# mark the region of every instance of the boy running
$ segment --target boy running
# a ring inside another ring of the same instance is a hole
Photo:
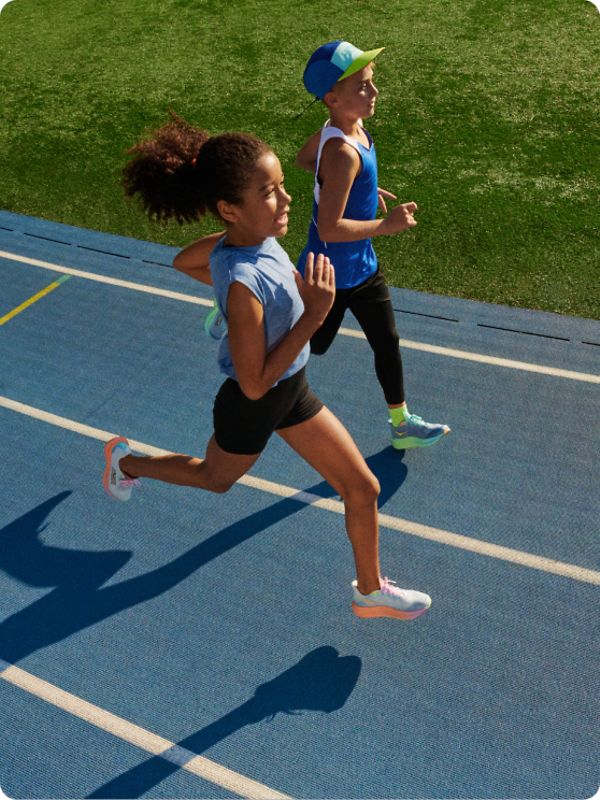
[[[328,256],[336,271],[336,294],[334,303],[324,322],[310,340],[311,352],[320,355],[328,350],[342,322],[346,309],[350,309],[362,328],[374,353],[375,370],[388,405],[393,447],[398,450],[432,445],[451,430],[447,425],[429,423],[409,412],[404,393],[403,370],[391,298],[371,241],[374,236],[397,234],[415,226],[416,203],[398,204],[388,214],[385,199],[396,199],[395,195],[378,188],[376,152],[372,139],[361,123],[374,114],[378,91],[373,82],[373,61],[383,48],[364,52],[345,41],[334,41],[319,47],[308,61],[303,78],[306,89],[324,102],[330,116],[324,127],[309,138],[297,155],[297,165],[315,174],[313,212],[306,245],[298,261],[298,269],[302,272],[309,252]],[[376,220],[378,206],[387,215]]]

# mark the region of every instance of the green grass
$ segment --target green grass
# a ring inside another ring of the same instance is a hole
[[[293,259],[302,247],[311,204],[311,178],[293,167],[295,150],[324,121],[323,106],[315,104],[298,121],[293,118],[309,101],[300,81],[304,63],[315,46],[334,38],[346,38],[364,49],[386,45],[378,61],[376,80],[381,93],[376,116],[369,122],[378,150],[381,186],[419,204],[418,228],[401,236],[377,239],[376,248],[390,282],[397,286],[600,319],[598,268],[600,263],[600,15],[587,0],[411,0],[401,2],[275,0],[13,0],[0,15],[2,106],[0,110],[0,207],[66,223],[180,246],[219,225],[211,219],[198,226],[156,225],[145,220],[138,208],[120,195],[119,174],[127,149],[144,131],[165,121],[169,107],[208,131],[248,130],[268,141],[281,158],[294,202],[290,231],[284,243]]]

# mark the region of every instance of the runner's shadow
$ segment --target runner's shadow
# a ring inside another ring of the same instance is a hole
[[[0,568],[17,580],[31,586],[41,587],[61,585],[71,587],[73,591],[80,585],[89,589],[95,586],[100,586],[126,563],[131,557],[131,551],[101,551],[65,550],[44,544],[39,537],[48,526],[46,519],[57,506],[71,495],[71,491],[65,491],[39,505],[0,530]]]
[[[372,472],[375,474],[379,481],[381,489],[378,503],[379,507],[383,506],[397,491],[403,485],[408,473],[408,468],[403,462],[405,452],[394,450],[390,445],[365,459]]]
[[[47,527],[46,519],[56,506],[68,498],[72,492],[65,491],[39,505],[0,530],[0,568],[19,581],[34,587],[52,587],[51,591],[0,623],[0,659],[13,664],[37,650],[51,645],[127,609],[165,593],[206,564],[263,531],[306,508],[306,493],[329,498],[336,494],[325,481],[303,490],[304,498],[281,500],[224,528],[191,548],[170,562],[148,572],[109,586],[103,585],[131,559],[133,553],[127,550],[97,551],[74,550],[46,545],[39,536]],[[382,497],[394,492],[404,480],[406,469],[396,456],[388,463],[389,454],[385,450],[367,459],[372,468],[381,473]],[[190,530],[190,538],[199,535]],[[340,524],[340,536],[345,535]]]
[[[272,680],[259,686],[251,699],[185,739],[160,755],[152,757],[94,791],[88,798],[135,798],[140,797],[194,758],[245,727],[266,720],[271,721],[277,714],[298,715],[306,711],[330,713],[341,709],[350,696],[358,680],[361,668],[361,660],[356,656],[340,656],[334,647],[322,646],[305,655],[298,663]]]
[[[103,586],[132,556],[131,551],[94,552],[51,547],[40,541],[39,534],[46,528],[45,519],[55,506],[69,496],[70,492],[63,492],[40,505],[0,530],[0,569],[28,585],[54,587],[51,591],[0,623],[0,659],[13,664],[30,654],[123,611],[167,592],[201,567],[247,540],[306,507],[304,503],[288,499],[279,501],[224,528],[167,563],[153,570],[115,584]]]

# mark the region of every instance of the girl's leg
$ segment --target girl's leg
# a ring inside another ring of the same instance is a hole
[[[359,591],[366,594],[380,589],[380,580],[378,546],[378,523],[377,500],[380,489],[377,479],[372,473],[347,430],[328,408],[324,407],[315,416],[305,422],[278,430],[278,434],[303,458],[321,474],[344,499],[346,528],[354,553]]]
[[[244,455],[229,453],[218,446],[213,435],[209,441],[204,459],[181,454],[171,454],[163,456],[136,456],[132,454],[127,455],[119,461],[119,467],[129,477],[154,479],[173,484],[195,487],[218,493],[226,492],[239,478],[247,472],[256,461],[260,454]]]

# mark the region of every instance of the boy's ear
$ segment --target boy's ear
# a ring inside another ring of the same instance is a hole
[[[331,90],[325,94],[323,98],[323,101],[328,108],[334,108],[338,102],[338,98],[336,93],[332,90]]]
[[[232,223],[236,222],[238,218],[237,207],[227,201],[223,200],[218,200],[216,205],[220,217],[226,222]]]

